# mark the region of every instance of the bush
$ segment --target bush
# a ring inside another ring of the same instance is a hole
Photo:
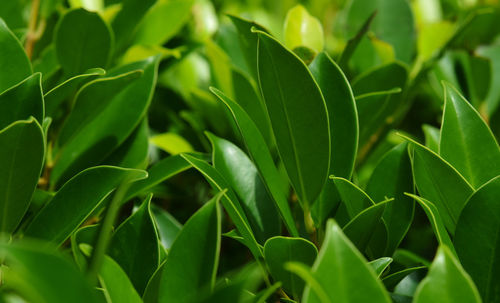
[[[500,302],[500,150],[497,140],[500,135],[500,7],[497,1],[352,0],[348,1],[102,0],[10,0],[0,2],[0,296],[3,302],[304,302],[339,303],[380,302],[451,303]]]

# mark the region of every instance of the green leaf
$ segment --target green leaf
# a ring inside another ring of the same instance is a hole
[[[331,141],[330,167],[329,174],[349,179],[354,169],[354,163],[356,156],[358,144],[358,135],[359,131],[356,105],[350,85],[344,74],[337,64],[330,58],[326,52],[321,52],[316,57],[309,67],[323,94],[326,104],[328,112]]]
[[[86,81],[89,81],[96,77],[101,76],[105,74],[105,70],[98,68],[94,68],[96,69],[91,69],[82,74],[74,76],[66,80],[60,84],[50,90],[44,94],[45,107],[45,111],[47,116],[53,116],[59,108],[60,105],[73,94],[79,85]]]
[[[469,183],[448,163],[438,155],[422,145],[407,138],[411,143],[413,150],[413,155],[412,164],[414,181],[420,195],[430,201],[433,201],[446,227],[451,234],[454,234],[455,229],[458,218],[465,204],[468,197],[472,194],[473,190]]]
[[[295,55],[266,33],[261,31],[255,31],[259,37],[258,50],[258,62],[259,82],[271,123],[278,151],[288,175],[289,179],[301,202],[307,207],[316,200],[326,180],[330,161],[330,132],[326,105],[320,90],[313,77],[303,62]]]
[[[453,35],[456,29],[456,25],[447,21],[439,21],[425,24],[422,24],[417,37],[417,51],[418,55],[417,60],[421,60],[423,62],[431,59],[440,52]]]
[[[107,165],[131,168],[145,169],[148,164],[148,159],[149,143],[148,139],[149,133],[149,126],[145,118],[136,128],[130,136],[110,155],[102,162]]]
[[[92,105],[100,101],[105,103],[93,117],[87,117],[85,113],[75,114],[78,118],[75,122],[67,125],[79,126],[72,131],[68,131],[67,141],[58,151],[57,160],[51,175],[51,181],[53,185],[58,185],[81,170],[91,166],[100,164],[113,150],[126,140],[143,118],[150,103],[156,82],[159,57],[153,57],[146,60],[130,64],[109,72],[108,77],[112,77],[140,69],[144,70],[143,74],[137,81],[121,90],[110,100],[104,100],[106,86],[102,89],[100,79],[92,85],[88,84],[80,91],[80,95],[86,94],[85,100],[93,100]],[[82,104],[81,109],[88,109],[88,107]],[[93,107],[89,109],[93,112],[97,109]],[[64,128],[70,127],[65,125]]]
[[[426,277],[419,285],[415,293],[413,302],[418,303],[431,303],[435,302],[444,303],[448,302],[459,303],[482,303],[481,299],[477,290],[469,275],[465,271],[462,267],[459,262],[446,246],[440,246],[433,262]]]
[[[44,103],[41,86],[41,73],[36,73],[0,94],[0,129],[4,128],[8,125],[18,120],[24,120],[32,116],[40,123],[42,123],[44,118]]]
[[[174,241],[181,230],[183,226],[170,214],[166,211],[159,207],[152,204],[151,208],[158,231],[159,237],[164,248],[168,250],[170,249]]]
[[[109,256],[115,260],[129,277],[132,283],[140,294],[143,293],[150,278],[159,266],[160,259],[158,236],[153,217],[150,208],[152,195],[149,195],[144,201],[137,211],[135,212],[121,224],[113,235],[108,251]]]
[[[227,183],[217,170],[206,162],[195,157],[189,154],[182,154],[181,156],[204,176],[207,181],[215,190],[219,191],[228,190],[222,194],[221,203],[241,235],[243,236],[244,242],[250,250],[255,258],[257,259],[262,256],[262,252],[256,240],[253,232],[244,211],[239,202],[235,194]]]
[[[121,52],[131,41],[136,29],[147,12],[155,3],[155,0],[144,0],[140,1],[132,0],[124,0],[121,4],[121,8],[117,14],[112,20],[111,25],[115,38],[115,48],[117,52]]]
[[[317,255],[317,249],[314,244],[302,238],[297,238],[283,237],[279,236],[268,239],[264,246],[264,254],[265,260],[269,268],[270,273],[275,281],[281,281],[283,284],[283,288],[295,298],[299,298],[304,288],[304,282],[294,274],[285,268],[285,264],[289,262],[299,262],[308,266],[312,266]]]
[[[73,76],[82,73],[91,68],[107,67],[112,51],[112,47],[113,43],[111,29],[98,14],[80,8],[69,11],[61,18],[56,27],[54,40],[57,58],[63,69],[68,75]]]
[[[406,192],[412,192],[414,187],[412,178],[411,163],[408,154],[407,143],[403,143],[398,145],[385,154],[375,168],[368,182],[366,189],[367,194],[376,201],[381,201],[387,198],[394,198],[394,201],[386,206],[383,217],[388,229],[388,240],[387,255],[392,255],[405,236],[413,220],[414,206],[412,199],[403,194]]]
[[[374,271],[367,263],[362,255],[347,238],[342,232],[340,227],[331,219],[327,223],[325,239],[319,254],[312,268],[312,273],[324,290],[330,302],[347,303],[370,302],[374,303],[383,302],[389,303],[391,301],[381,282],[377,277]],[[310,286],[306,286],[302,300],[303,303],[322,302],[314,291]]]
[[[118,185],[125,181],[131,182],[131,181],[145,178],[147,174],[145,171],[108,166],[100,166],[87,169],[78,174],[62,186],[61,188],[45,207],[38,213],[25,230],[24,235],[26,236],[44,239],[59,245],[65,241],[105,199]]]
[[[339,58],[338,59],[338,65],[343,69],[347,69],[349,61],[355,51],[365,35],[369,30],[375,16],[376,16],[376,12],[377,11],[373,12],[359,28],[359,29],[354,36],[348,40],[346,45]]]
[[[431,202],[425,199],[415,195],[408,194],[406,195],[416,200],[415,201],[421,206],[425,213],[430,223],[437,240],[440,245],[446,245],[456,256],[456,253],[453,244],[442,220],[439,212],[435,205]]]
[[[270,152],[262,135],[255,124],[244,110],[236,103],[230,99],[217,89],[211,87],[211,90],[230,111],[234,119],[248,151],[250,157],[258,169],[267,188],[270,194],[274,200],[279,211],[291,235],[297,237],[298,233],[286,196],[282,189],[281,177],[275,165]]]
[[[212,161],[213,165],[235,192],[241,202],[247,218],[258,242],[263,243],[269,238],[280,234],[281,230],[281,224],[277,210],[255,166],[243,151],[229,141],[220,138],[210,133],[206,133],[212,145]]]
[[[425,137],[425,146],[431,150],[436,153],[439,153],[439,149],[440,131],[439,129],[430,125],[424,124],[422,127]]]
[[[382,201],[365,209],[359,213],[353,218],[343,227],[343,231],[349,239],[360,251],[364,251],[367,247],[380,225],[386,225],[382,219],[382,216],[387,206],[389,206],[394,203],[392,199],[390,200]],[[387,243],[377,243],[377,246],[381,246],[386,247]]]
[[[416,273],[420,273],[427,270],[427,266],[413,266],[415,267],[406,268],[386,276],[382,280],[386,288],[390,291],[394,289],[396,287],[406,278],[411,277],[411,275]]]
[[[17,121],[0,131],[0,227],[0,232],[10,233],[14,231],[27,211],[34,191],[38,182],[43,163],[45,146],[44,137],[41,126],[33,117],[28,120],[22,121]]]
[[[134,41],[135,44],[151,45],[162,45],[175,35],[188,20],[191,14],[191,10],[194,0],[159,0],[149,10],[140,23],[136,31]]]
[[[439,149],[441,156],[464,176],[474,188],[477,188],[492,178],[500,174],[500,148],[494,136],[479,114],[465,98],[454,88],[450,84],[445,84],[445,102]]]
[[[299,47],[307,47],[318,53],[322,51],[324,46],[324,40],[323,27],[318,19],[310,15],[306,8],[299,4],[290,9],[287,14],[285,19],[284,26],[285,45],[290,49],[294,50]]]
[[[124,200],[129,200],[142,192],[147,192],[149,189],[173,176],[178,174],[190,168],[192,165],[179,155],[174,155],[163,159],[148,169],[148,178],[133,183],[128,190],[126,196]]]
[[[134,288],[134,287],[129,278],[122,268],[111,258],[105,255],[99,274],[99,280],[104,292],[104,294],[108,303],[142,303],[142,299]]]
[[[221,217],[219,203],[225,192],[221,192],[192,216],[186,223],[170,249],[168,257],[164,264],[160,282],[159,296],[158,297],[160,303],[165,302],[190,302],[205,291],[213,289],[218,265],[221,233]]]
[[[500,231],[500,206],[498,202],[498,198],[500,194],[500,177],[497,176],[477,190],[469,199],[466,204],[458,221],[454,242],[460,260],[466,271],[469,273],[476,284],[480,294],[485,302],[499,302],[500,296],[500,253],[500,243],[499,239]]]
[[[356,216],[365,209],[376,204],[364,191],[350,181],[346,179],[337,177],[333,177],[332,179],[340,195],[341,199],[345,206],[348,214],[350,218],[354,218]]]
[[[22,45],[13,33],[9,29],[3,20],[0,19],[0,66],[2,67],[0,71],[0,93],[10,87],[15,85],[32,74],[32,69],[31,64],[23,49]]]
[[[186,152],[194,152],[193,148],[189,142],[182,137],[176,133],[172,132],[167,132],[165,133],[159,134],[151,137],[150,139],[152,143],[163,150],[172,155],[178,154]]]
[[[24,298],[30,302],[43,302],[64,303],[71,302],[80,303],[97,302],[93,288],[87,282],[84,277],[73,264],[55,250],[44,248],[45,243],[31,242],[25,240],[21,243],[11,244],[0,243],[0,253],[9,267],[8,271],[2,270],[4,287],[14,290]]]
[[[369,264],[373,269],[378,276],[379,277],[381,276],[390,265],[393,261],[393,259],[389,257],[382,257],[369,262]]]

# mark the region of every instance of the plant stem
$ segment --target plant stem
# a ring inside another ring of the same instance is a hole
[[[38,18],[40,6],[40,0],[32,0],[30,16],[28,27],[28,29],[25,46],[26,53],[29,59],[33,58],[32,57],[34,46],[39,37],[39,33],[37,33],[37,28]]]

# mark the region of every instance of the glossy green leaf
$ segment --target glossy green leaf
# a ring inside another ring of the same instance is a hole
[[[158,236],[150,206],[152,195],[149,195],[136,212],[126,219],[117,229],[113,235],[108,251],[109,256],[115,260],[130,278],[137,291],[142,294],[149,280],[159,265],[159,251]]]
[[[308,11],[301,5],[296,5],[288,11],[284,24],[284,28],[285,44],[289,49],[293,50],[299,47],[307,47],[318,53],[322,51],[324,46],[324,39],[323,28],[320,21],[316,18],[310,15]]]
[[[337,177],[333,177],[333,181],[347,210],[347,212],[350,218],[354,218],[356,216],[365,209],[376,204],[364,191],[354,184],[348,180],[343,178]]]
[[[376,12],[377,11],[373,12],[359,28],[359,29],[354,36],[348,40],[346,45],[339,58],[338,59],[338,64],[342,69],[346,69],[349,61],[355,51],[366,34],[369,30],[375,16],[376,16]]]
[[[183,226],[170,214],[166,211],[159,207],[152,204],[151,208],[158,231],[159,236],[161,243],[165,249],[169,250],[177,236],[181,230]]]
[[[431,202],[421,197],[410,194],[406,195],[416,200],[420,206],[424,211],[430,223],[437,240],[440,245],[446,245],[456,256],[456,253],[453,244],[442,220],[439,212],[435,205]]]
[[[128,138],[110,155],[102,162],[107,165],[131,168],[145,169],[148,164],[149,140],[149,126],[145,118],[136,128]]]
[[[445,84],[445,105],[442,124],[439,151],[441,156],[464,176],[474,188],[477,188],[492,178],[500,174],[500,148],[494,136],[479,114],[465,98],[454,88],[450,84]]]
[[[159,296],[158,295],[159,302],[189,302],[198,295],[214,287],[218,264],[220,245],[221,229],[220,222],[221,218],[220,209],[218,204],[224,193],[222,192],[215,197],[194,214],[186,223],[170,249],[168,257],[163,267],[160,283]]]
[[[251,227],[258,242],[263,243],[269,238],[280,234],[281,228],[281,224],[277,210],[255,166],[244,152],[231,142],[217,137],[207,132],[207,136],[212,144],[212,162],[214,167],[223,177],[231,187],[238,197],[249,221]]]
[[[359,131],[356,105],[352,91],[349,82],[340,68],[325,52],[321,52],[310,65],[309,67],[323,94],[328,111],[331,141],[330,167],[329,174],[350,179],[354,168],[354,162],[356,157],[358,144],[358,135]]]
[[[85,81],[89,81],[96,77],[101,76],[105,74],[105,70],[98,68],[88,70],[84,73],[70,78],[50,90],[44,94],[45,107],[45,111],[47,116],[53,116],[61,104],[74,93],[78,86],[85,82]]]
[[[120,52],[131,42],[136,29],[147,12],[155,3],[155,0],[144,0],[140,1],[132,0],[124,0],[121,4],[121,8],[112,21],[111,24],[115,39],[115,47],[116,51]]]
[[[109,72],[108,77],[112,77],[140,69],[144,69],[144,74],[132,84],[122,89],[110,100],[99,106],[100,110],[96,115],[89,117],[83,113],[75,114],[78,118],[75,123],[67,124],[77,127],[72,127],[73,131],[68,131],[67,142],[60,148],[56,163],[51,175],[52,183],[59,184],[81,170],[93,165],[97,165],[128,137],[143,118],[151,100],[156,81],[159,58],[156,57],[130,64]],[[100,88],[101,80],[96,80],[93,85],[89,84],[80,91],[80,95],[87,94],[88,100],[96,99],[90,104],[95,104],[103,100],[99,99],[105,96],[105,88]],[[97,108],[91,107],[90,112],[94,113]],[[82,104],[81,109],[88,109],[88,107]]]
[[[298,236],[298,232],[294,222],[288,202],[280,182],[281,177],[275,165],[270,152],[262,135],[255,124],[244,110],[236,103],[230,99],[217,89],[211,88],[212,92],[228,107],[235,121],[248,151],[250,157],[258,169],[267,188],[270,194],[273,198],[280,213],[288,229],[292,236]]]
[[[175,35],[188,20],[190,16],[193,3],[193,0],[162,0],[156,2],[150,9],[139,24],[135,34],[134,43],[148,45],[162,45]]]
[[[405,236],[413,220],[414,206],[412,199],[403,194],[406,192],[412,192],[414,187],[412,178],[411,163],[408,155],[407,144],[403,142],[387,152],[375,168],[368,182],[366,189],[367,194],[376,201],[381,201],[387,198],[394,198],[394,201],[386,206],[383,217],[388,229],[388,245],[386,253],[391,256]]]
[[[5,271],[2,268],[3,276],[3,286],[14,290],[30,302],[48,302],[61,303],[72,302],[79,303],[98,302],[92,287],[88,284],[83,275],[76,267],[63,256],[54,250],[42,248],[43,244],[36,242],[25,241],[22,243],[10,244],[0,243],[0,254],[3,257],[11,270]]]
[[[342,232],[340,227],[331,219],[327,223],[325,239],[319,254],[312,268],[312,273],[324,290],[330,302],[346,303],[349,302],[371,302],[375,303],[382,302],[390,303],[391,301],[388,294],[373,270],[367,263],[362,255],[347,238]],[[310,286],[306,286],[303,297],[302,302],[306,303],[317,302],[322,302],[314,291]],[[362,292],[359,286],[362,285]]]
[[[68,75],[73,76],[82,73],[91,68],[106,67],[110,59],[113,43],[111,29],[98,14],[80,8],[69,11],[61,18],[56,27],[54,40],[57,57],[60,64],[63,69]]]
[[[195,157],[189,154],[181,154],[182,157],[202,174],[213,189],[220,191],[228,190],[222,194],[221,202],[224,208],[242,236],[246,245],[250,250],[256,259],[262,256],[261,250],[256,240],[247,217],[234,192],[231,190],[229,185],[215,168],[211,166],[206,162]]]
[[[440,21],[438,22],[434,22],[422,25],[419,33],[417,37],[417,46],[418,60],[425,61],[431,59],[440,52],[453,35],[455,31],[456,26],[452,23],[448,21]]]
[[[498,200],[500,193],[500,177],[497,176],[477,190],[469,199],[458,221],[457,228],[454,240],[455,247],[460,260],[466,271],[470,274],[476,285],[485,303],[486,302],[500,302],[500,243],[499,239],[500,229],[500,212]]]
[[[420,195],[430,201],[433,201],[446,227],[451,234],[454,234],[455,229],[458,218],[466,202],[468,197],[472,194],[473,190],[469,183],[448,163],[438,155],[422,145],[412,140],[410,145],[413,149],[413,157],[412,162],[414,181]]]
[[[416,266],[407,268],[388,275],[382,279],[383,282],[386,288],[387,289],[391,291],[400,284],[402,280],[403,280],[409,276],[416,273],[421,273],[427,270],[427,266]]]
[[[369,264],[373,269],[378,276],[379,277],[381,276],[390,265],[393,261],[393,259],[389,257],[382,257],[369,262]]]
[[[32,116],[40,123],[43,123],[44,113],[44,103],[41,86],[41,73],[35,73],[18,84],[6,90],[0,94],[0,129],[4,128],[8,125],[18,120],[24,120]]]
[[[99,274],[99,280],[104,292],[107,303],[142,303],[142,299],[137,292],[126,274],[119,264],[115,262],[112,258],[105,256]]]
[[[32,74],[32,69],[31,64],[23,49],[22,45],[12,32],[9,29],[3,20],[0,20],[0,66],[2,66],[0,73],[0,93],[12,86],[15,85]]]
[[[387,200],[378,203],[367,208],[360,212],[343,227],[343,231],[352,243],[361,251],[365,250],[370,242],[379,225],[385,224],[382,219],[382,215],[387,207],[394,203],[393,200]],[[387,243],[378,243],[384,245]]]
[[[26,236],[44,239],[52,242],[58,245],[65,241],[85,220],[118,185],[125,181],[129,182],[147,177],[146,171],[108,166],[100,166],[87,169],[78,174],[62,186],[61,188],[45,207],[38,213],[25,230],[24,235]]]
[[[465,271],[462,267],[459,262],[446,246],[440,246],[436,256],[430,268],[427,276],[419,285],[414,297],[414,303],[444,303],[448,302],[459,303],[482,303],[481,299],[477,290],[469,275]]]
[[[194,152],[193,148],[189,142],[178,134],[172,132],[168,132],[152,136],[150,139],[153,144],[172,155],[174,155],[186,152]]]
[[[86,270],[88,265],[88,259],[90,251],[96,240],[99,232],[100,226],[96,224],[92,224],[81,227],[74,232],[71,236],[71,249],[75,262],[81,270]],[[89,250],[85,249],[89,248]]]
[[[41,127],[37,121],[32,118],[31,119],[22,121],[17,121],[0,131],[0,227],[1,232],[10,233],[14,231],[28,209],[32,196],[38,182],[43,163],[45,146],[43,133]]]
[[[259,82],[271,123],[278,151],[285,167],[290,181],[300,200],[305,205],[312,204],[318,196],[326,180],[330,161],[330,132],[326,105],[320,90],[313,77],[303,62],[295,55],[266,33],[259,31],[255,31],[259,37],[258,50],[258,62]]]
[[[128,190],[126,196],[125,200],[128,200],[141,193],[142,192],[147,192],[149,189],[173,176],[178,174],[190,168],[192,165],[179,155],[174,155],[163,159],[148,169],[148,178],[133,183]]]
[[[295,298],[299,298],[305,285],[303,281],[284,267],[287,262],[299,262],[308,266],[312,266],[317,255],[317,249],[314,244],[302,238],[292,238],[279,236],[268,239],[264,246],[264,257],[274,281],[281,281],[283,284],[283,288]]]
[[[425,146],[431,150],[436,153],[439,153],[439,149],[440,131],[438,128],[425,124],[421,127],[424,133],[425,139]]]

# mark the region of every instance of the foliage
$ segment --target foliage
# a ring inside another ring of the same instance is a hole
[[[498,0],[377,0],[293,0],[273,1],[251,0],[0,0],[0,302],[131,302],[135,303],[200,302],[302,302],[306,303],[413,302],[500,303],[500,88],[500,5]]]

